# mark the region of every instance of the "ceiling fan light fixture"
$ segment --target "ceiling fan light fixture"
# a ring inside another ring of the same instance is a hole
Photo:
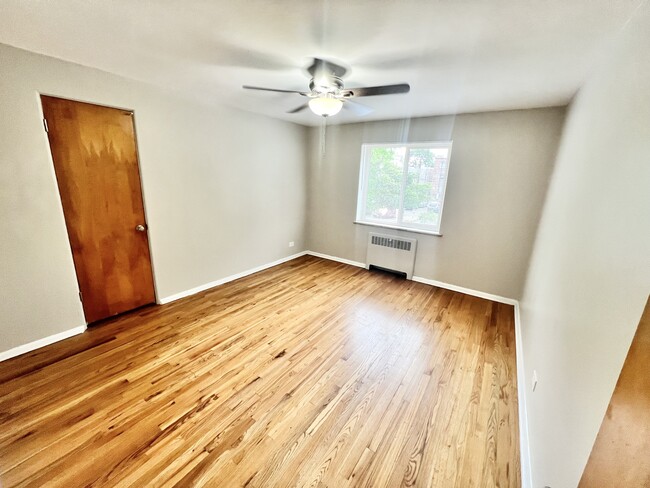
[[[361,116],[368,114],[372,109],[357,103],[351,99],[362,97],[410,93],[410,85],[406,83],[366,87],[358,87],[351,89],[345,89],[342,77],[347,73],[348,69],[333,62],[318,58],[314,58],[312,64],[306,69],[311,77],[309,84],[309,91],[304,91],[269,88],[247,85],[243,85],[244,89],[272,92],[297,94],[309,98],[308,103],[304,103],[298,107],[286,113],[293,114],[300,112],[308,108],[316,115],[326,117],[338,114],[341,110],[345,101],[346,108]]]
[[[313,98],[308,102],[309,108],[317,115],[325,117],[335,115],[340,112],[343,104],[341,100],[332,97],[324,96],[320,96],[322,97]]]

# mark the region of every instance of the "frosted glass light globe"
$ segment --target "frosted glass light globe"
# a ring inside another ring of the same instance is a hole
[[[343,103],[341,100],[335,98],[329,97],[319,97],[311,99],[308,103],[310,109],[317,115],[325,117],[335,115],[341,110]]]

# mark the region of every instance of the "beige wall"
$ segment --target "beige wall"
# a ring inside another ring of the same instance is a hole
[[[525,377],[533,483],[534,487],[575,488],[579,480],[595,439],[650,290],[650,56],[640,46],[650,46],[650,8],[646,2],[644,9],[626,28],[608,59],[579,92],[571,106],[535,245],[521,307],[525,370],[517,372]],[[535,369],[539,378],[535,393],[530,390],[530,380]]]
[[[365,262],[368,231],[418,238],[415,275],[513,299],[520,297],[537,224],[562,128],[565,112],[563,107],[363,123],[327,127],[323,152],[322,129],[310,129],[309,212],[307,247],[311,250],[359,262]],[[437,141],[450,140],[454,142],[451,159],[440,237],[354,224],[356,208],[361,147],[362,143]]]
[[[0,352],[84,324],[74,269],[47,141],[41,120],[38,92],[113,106],[134,109],[157,292],[160,299],[303,250],[306,198],[305,129],[300,126],[224,108],[199,105],[147,85],[87,68],[0,45],[0,303]],[[295,248],[288,248],[288,241],[295,241]]]

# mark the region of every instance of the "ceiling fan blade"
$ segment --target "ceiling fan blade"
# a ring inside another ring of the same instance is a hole
[[[286,112],[290,114],[291,114],[300,112],[308,108],[308,103],[306,103],[292,110],[288,111]]]
[[[343,108],[351,111],[356,115],[360,116],[364,116],[374,111],[373,109],[367,106],[351,100],[345,98],[345,102]]]
[[[353,88],[345,90],[344,96],[349,97],[358,97],[369,96],[386,95],[408,93],[410,90],[410,84],[396,84],[394,85],[388,85],[372,87],[367,87]]]
[[[270,88],[251,86],[247,85],[243,85],[242,88],[246,89],[264,91],[276,92],[287,93],[296,93],[307,97],[307,93],[299,91],[293,90],[287,90]]]

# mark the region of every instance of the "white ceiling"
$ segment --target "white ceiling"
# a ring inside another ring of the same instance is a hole
[[[305,90],[309,81],[303,69],[314,56],[339,60],[352,68],[344,80],[347,88],[407,82],[412,86],[410,94],[357,99],[375,110],[363,118],[345,111],[331,119],[331,123],[567,104],[606,48],[632,15],[642,0],[423,0],[62,0],[0,0],[0,42],[176,90],[210,103],[220,103],[307,125],[319,125],[320,119],[308,111],[292,115],[284,113],[306,101],[300,95],[244,91],[243,84],[289,89]]]

